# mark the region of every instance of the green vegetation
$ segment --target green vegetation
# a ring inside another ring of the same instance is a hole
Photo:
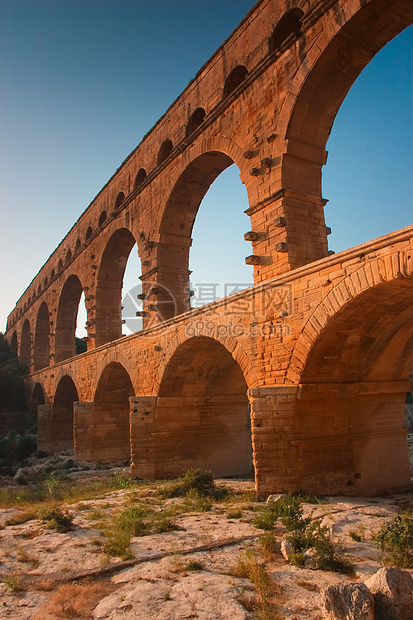
[[[208,497],[217,500],[222,499],[228,495],[227,489],[218,487],[215,484],[212,472],[199,469],[187,469],[184,473],[177,481],[169,482],[163,485],[159,491],[161,496],[165,499],[175,497],[188,497],[194,499],[201,497]]]
[[[405,568],[413,568],[413,515],[411,511],[407,510],[405,512],[396,515],[388,522],[383,524],[378,532],[374,537],[375,544],[381,549],[383,561]]]
[[[23,377],[27,369],[20,364],[17,358],[11,352],[4,335],[0,331],[0,411],[26,411],[26,404],[23,380]]]
[[[41,511],[41,518],[43,522],[47,525],[48,529],[52,529],[58,532],[64,533],[70,531],[73,526],[73,516],[67,511],[63,511],[58,505],[53,507],[48,507]]]
[[[87,351],[87,343],[81,338],[75,337],[75,354],[78,355]]]
[[[63,471],[50,474],[44,481],[39,481],[36,485],[28,487],[10,488],[0,488],[0,508],[5,508],[16,507],[29,510],[38,504],[39,506],[52,503],[56,500],[67,503],[74,503],[91,499],[98,499],[102,497],[107,493],[121,488],[119,479],[113,476],[96,480],[78,480],[74,481],[62,479],[58,477],[64,475]]]
[[[246,597],[243,591],[237,600],[249,611],[253,611],[257,620],[272,620],[278,617],[276,608],[271,599],[275,594],[281,595],[280,589],[272,579],[265,565],[255,551],[248,550],[239,557],[236,567],[233,572],[236,577],[247,578],[254,584],[256,593],[255,597]]]
[[[317,569],[343,573],[351,573],[353,569],[352,565],[344,558],[342,547],[333,541],[328,526],[321,526],[319,519],[313,519],[311,515],[303,517],[302,497],[298,495],[289,495],[280,498],[278,502],[270,502],[257,516],[254,520],[254,524],[259,528],[269,531],[273,531],[279,518],[287,531],[286,539],[291,543],[293,550],[291,562],[299,567],[305,564],[304,551],[311,549],[315,551],[313,563]]]
[[[36,437],[33,435],[21,435],[14,430],[10,430],[7,435],[0,440],[0,458],[5,466],[10,467],[14,462],[23,460],[36,451]]]

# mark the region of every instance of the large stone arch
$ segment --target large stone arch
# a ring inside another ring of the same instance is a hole
[[[298,339],[293,352],[287,376],[287,381],[293,384],[302,381],[305,367],[314,347],[321,336],[324,329],[331,324],[332,319],[342,310],[350,307],[349,303],[353,302],[363,293],[370,290],[377,290],[378,295],[387,290],[382,284],[393,282],[396,288],[403,281],[407,291],[411,285],[413,274],[413,260],[410,252],[400,251],[393,254],[386,254],[379,259],[365,260],[361,254],[360,267],[343,278],[315,309],[305,325]],[[387,300],[383,308],[387,307]]]
[[[162,344],[162,354],[159,358],[157,365],[158,371],[153,382],[153,394],[158,393],[166,369],[173,358],[177,350],[189,340],[194,337],[213,339],[229,352],[239,366],[249,388],[253,388],[257,380],[254,356],[251,352],[251,343],[249,339],[249,324],[237,323],[235,328],[225,320],[225,312],[223,308],[223,321],[214,322],[205,317],[201,319],[194,315],[190,321],[177,325],[172,337]],[[210,333],[213,326],[213,335]]]
[[[134,394],[134,390],[130,376],[120,362],[110,362],[100,375],[93,401],[93,422],[88,439],[90,446],[90,459],[105,461],[128,461],[130,457],[130,424],[129,419],[130,405],[129,400]]]
[[[282,160],[281,181],[285,196],[284,205],[287,216],[287,234],[295,232],[289,228],[297,220],[310,222],[314,230],[309,238],[303,229],[299,237],[295,234],[294,240],[298,245],[301,265],[317,258],[310,244],[321,243],[322,247],[318,257],[326,256],[327,248],[324,209],[325,201],[322,197],[321,172],[327,157],[325,147],[336,115],[347,93],[361,72],[375,55],[392,39],[413,22],[413,5],[400,0],[372,0],[365,2],[347,1],[331,8],[321,18],[314,45],[306,52],[305,61],[300,62],[279,115],[277,130],[284,143]],[[305,44],[305,35],[299,39]]]
[[[130,253],[137,240],[128,228],[118,228],[111,236],[107,242],[101,258],[97,275],[96,290],[95,337],[95,345],[98,346],[117,339],[122,336],[121,298],[124,273]]]
[[[240,367],[227,349],[218,340],[201,336],[188,339],[176,348],[165,369],[159,388],[155,417],[151,438],[154,444],[155,462],[155,477],[172,477],[181,474],[184,469],[192,467],[211,469],[215,475],[249,475],[252,469],[252,454],[247,383]]]
[[[55,336],[55,361],[59,362],[74,356],[76,351],[75,337],[77,317],[80,299],[83,291],[82,283],[77,275],[71,274],[67,279],[62,289],[59,300],[56,319]]]
[[[368,262],[342,281],[324,300],[310,318],[296,347],[292,364],[296,372],[299,365],[299,393],[294,405],[294,425],[297,435],[296,447],[297,477],[299,487],[319,493],[324,488],[347,494],[377,494],[387,489],[408,488],[410,480],[405,424],[405,394],[412,389],[410,378],[413,367],[413,279],[406,276],[406,255],[385,256],[376,269]]]
[[[36,371],[49,365],[50,361],[50,328],[49,311],[46,302],[42,302],[38,311],[34,339],[34,370]]]
[[[187,311],[190,307],[189,286],[189,253],[192,241],[191,236],[194,223],[200,204],[211,185],[224,170],[234,163],[238,168],[242,182],[248,183],[245,173],[245,160],[238,145],[234,142],[225,138],[199,140],[191,150],[185,152],[180,163],[164,191],[167,197],[163,206],[159,211],[159,218],[156,224],[154,244],[148,247],[148,268],[143,270],[143,291],[147,296],[146,310],[151,317],[151,322],[168,319]]]

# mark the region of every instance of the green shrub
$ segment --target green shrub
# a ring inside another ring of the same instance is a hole
[[[33,435],[22,435],[18,433],[13,429],[4,437],[0,441],[0,458],[4,459],[5,464],[10,465],[17,461],[20,461],[25,459],[36,450],[36,437]]]
[[[10,351],[8,344],[0,331],[0,411],[26,411],[26,401],[24,387],[23,377],[27,370]]]
[[[401,514],[397,514],[388,522],[383,524],[378,532],[374,537],[375,544],[381,549],[383,560],[404,568],[413,568],[413,513],[407,510]]]
[[[45,508],[41,513],[41,518],[43,522],[47,524],[48,529],[53,529],[58,532],[64,533],[70,531],[72,528],[73,516],[67,511],[63,511],[60,507],[56,506],[51,508]]]
[[[212,472],[203,470],[199,469],[189,469],[176,481],[165,484],[159,491],[160,495],[165,499],[175,497],[187,497],[190,493],[193,497],[198,496],[209,497],[217,500],[222,499],[228,495],[228,489],[216,487]]]
[[[185,564],[185,569],[189,571],[200,571],[204,570],[205,567],[203,563],[199,561],[195,560],[190,560]]]
[[[330,532],[327,526],[321,526],[318,520],[313,520],[311,516],[303,517],[302,499],[300,495],[288,495],[280,498],[277,502],[270,502],[253,521],[256,526],[269,531],[274,529],[277,519],[281,520],[287,531],[287,539],[293,546],[292,562],[297,565],[305,564],[303,553],[305,549],[315,549],[316,553],[314,560],[317,569],[346,573],[350,573],[354,570],[352,566],[343,556],[343,549],[332,540]]]

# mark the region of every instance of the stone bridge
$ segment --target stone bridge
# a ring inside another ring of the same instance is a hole
[[[27,386],[31,407],[38,410],[38,447],[51,451],[74,447],[78,458],[105,461],[131,458],[132,474],[143,478],[176,476],[189,466],[209,467],[217,475],[243,475],[255,470],[257,493],[300,489],[322,493],[373,494],[389,489],[403,489],[410,484],[404,416],[404,402],[413,365],[413,226],[334,255],[328,249],[320,175],[327,156],[325,147],[334,118],[350,86],[372,57],[390,40],[413,21],[413,4],[408,0],[263,0],[258,2],[96,196],[30,284],[7,319],[6,338],[28,369]],[[191,311],[188,262],[192,228],[201,200],[216,177],[235,162],[248,194],[251,229],[244,237],[253,244],[247,263],[254,265],[254,287]],[[143,331],[122,338],[121,295],[126,260],[136,242],[141,263]],[[76,315],[83,291],[87,313],[87,352],[75,356]]]

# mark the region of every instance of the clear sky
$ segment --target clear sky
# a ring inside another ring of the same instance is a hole
[[[0,0],[0,330],[5,329],[6,317],[39,269],[106,181],[254,4],[253,0],[145,0]],[[413,32],[411,27],[385,47],[362,73],[345,100],[337,116],[327,148],[330,154],[323,175],[323,194],[329,201],[326,210],[326,223],[332,227],[330,246],[335,252],[413,223],[412,189],[412,62]],[[243,241],[243,233],[249,229],[246,194],[234,165],[220,176],[209,191],[196,219],[191,260],[194,287],[201,283],[219,283],[223,293],[223,282],[246,284],[252,281],[251,268],[244,265],[244,257],[251,253],[250,245]],[[133,287],[140,273],[139,265],[131,259],[128,265],[124,291]],[[227,223],[217,230],[215,213],[227,213]],[[223,249],[231,232],[231,251]]]

